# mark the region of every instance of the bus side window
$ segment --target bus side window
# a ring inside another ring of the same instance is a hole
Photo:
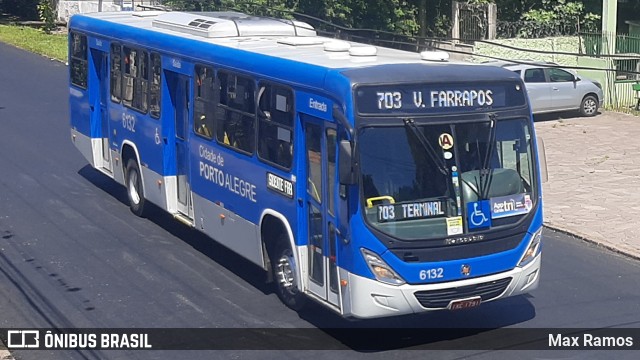
[[[216,138],[218,142],[239,150],[244,153],[253,154],[255,147],[255,114],[254,83],[252,79],[242,76],[221,71],[219,72],[220,90],[220,99],[218,107],[216,110]]]
[[[290,170],[293,156],[293,95],[290,89],[270,84],[262,84],[259,91],[258,118],[259,123],[258,134],[258,156],[263,160],[280,166]]]
[[[122,98],[124,104],[128,106],[132,105],[133,96],[134,92],[133,85],[135,74],[135,57],[136,51],[127,47],[123,47],[123,85]]]
[[[118,103],[121,101],[122,75],[121,66],[122,68],[121,59],[121,46],[118,44],[111,44],[111,65],[110,74],[111,100]]]
[[[70,63],[70,78],[72,84],[81,88],[86,89],[87,87],[88,63],[87,58],[87,36],[76,32],[71,32],[70,51],[71,56]]]
[[[122,98],[124,105],[135,109],[146,114],[148,105],[148,52],[130,48],[123,46],[124,67],[123,80],[124,88]]]
[[[148,109],[149,85],[149,57],[148,52],[144,51],[139,51],[139,70],[137,78],[136,87],[136,100],[134,103],[134,107],[144,113],[147,113]]]
[[[218,102],[219,94],[215,80],[214,72],[211,68],[198,65],[195,68],[194,95],[195,99],[194,104],[194,129],[195,133],[209,139],[213,139],[215,104]]]
[[[156,119],[160,117],[161,91],[161,59],[159,54],[155,53],[151,53],[150,57],[151,61],[151,80],[150,84],[149,105],[150,115]]]

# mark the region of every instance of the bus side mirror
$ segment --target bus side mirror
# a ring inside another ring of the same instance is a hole
[[[347,140],[341,140],[339,144],[339,178],[340,184],[345,185],[350,185],[355,184],[353,169],[352,147],[350,142]]]
[[[541,174],[541,179],[543,183],[547,182],[548,180],[548,174],[546,156],[544,142],[543,138],[539,137],[536,137],[538,157],[540,168]]]

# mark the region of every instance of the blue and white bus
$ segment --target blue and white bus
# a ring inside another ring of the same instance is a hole
[[[542,207],[541,182],[545,175],[538,152],[529,102],[519,75],[500,68],[441,61],[433,52],[413,53],[321,37],[307,24],[295,21],[254,17],[234,12],[196,13],[148,11],[74,15],[69,24],[70,120],[72,141],[93,167],[126,187],[132,212],[142,216],[151,202],[170,213],[178,220],[202,232],[264,269],[284,304],[299,310],[310,298],[347,317],[372,318],[445,309],[456,310],[531,291],[538,286],[541,256]]]

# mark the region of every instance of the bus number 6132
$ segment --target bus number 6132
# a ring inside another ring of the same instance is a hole
[[[122,116],[122,127],[132,132],[135,132],[136,119],[135,116],[131,115],[132,114],[123,113]]]
[[[432,269],[422,270],[419,272],[419,276],[421,280],[432,279],[443,278],[443,272],[444,272],[443,268],[436,268]]]

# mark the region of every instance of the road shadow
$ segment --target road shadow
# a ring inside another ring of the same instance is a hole
[[[266,295],[274,292],[271,285],[266,282],[266,273],[253,263],[225,247],[206,235],[175,220],[170,213],[147,201],[148,210],[144,217],[172,235],[182,240],[196,250],[230,271]],[[128,207],[129,203],[126,188],[102,173],[96,170],[91,165],[87,165],[78,171],[79,175],[123,204]]]
[[[485,339],[494,330],[512,326],[533,319],[536,315],[535,308],[529,299],[531,295],[524,295],[482,304],[478,308],[456,311],[439,311],[368,320],[346,319],[338,314],[315,303],[311,304],[299,312],[299,316],[352,350],[369,352],[399,349],[458,349],[470,348],[469,344]]]
[[[104,174],[87,164],[78,171],[77,173],[96,187],[100,189],[122,203],[128,206],[128,199],[125,188]]]
[[[533,116],[534,122],[541,122],[561,120],[579,119],[581,118],[585,119],[589,119],[589,117],[584,117],[580,115],[577,111],[566,111],[562,112],[549,113],[541,114],[537,114]],[[596,117],[603,113],[598,111],[599,112],[594,116]]]

